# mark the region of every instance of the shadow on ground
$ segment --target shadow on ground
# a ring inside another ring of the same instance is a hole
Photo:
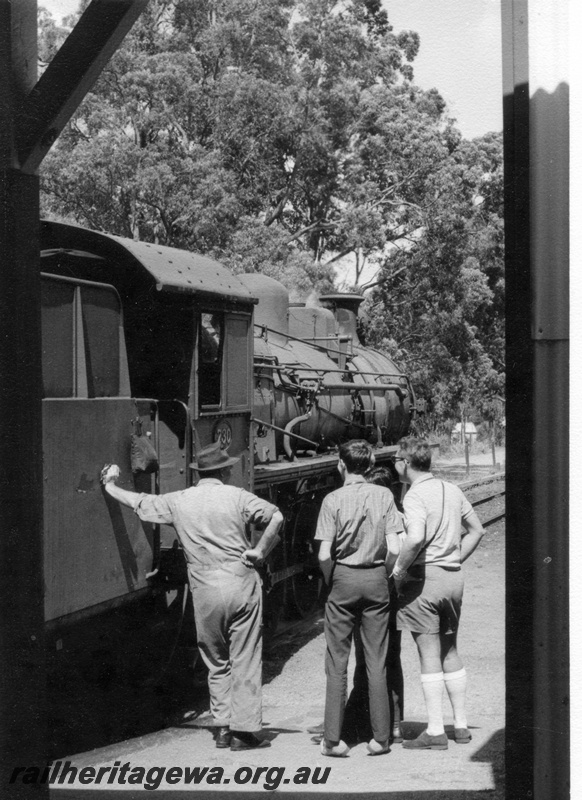
[[[449,788],[414,791],[390,791],[388,774],[386,782],[386,790],[379,792],[353,792],[349,791],[331,792],[321,791],[321,786],[317,786],[317,791],[294,791],[285,789],[284,796],[299,800],[313,800],[314,796],[321,800],[395,800],[480,800],[485,797],[491,800],[504,800],[505,796],[502,778],[499,767],[503,759],[504,731],[498,729],[473,757],[472,761],[491,762],[495,780],[495,788],[479,790],[453,790]],[[104,800],[110,797],[119,798],[119,790],[58,788],[51,788],[50,796],[52,800]],[[213,785],[211,795],[219,800],[240,800],[242,792],[246,798],[265,797],[265,786],[258,786],[256,790],[249,790],[246,786],[238,790],[223,790]],[[209,794],[202,786],[185,790],[177,789],[167,790],[161,781],[156,788],[155,795],[158,800],[190,800],[195,792]],[[131,800],[138,797],[142,798],[147,793],[142,788],[123,792],[124,800]]]
[[[147,639],[138,635],[142,620],[122,618],[110,625],[103,634],[90,629],[76,633],[73,645],[68,653],[53,653],[49,658],[47,684],[49,757],[57,758],[66,754],[84,752],[157,731],[183,722],[185,718],[194,720],[209,707],[206,669],[198,655],[194,640],[187,632],[193,630],[193,621],[186,617],[181,634],[165,630]],[[276,633],[268,632],[265,637],[263,681],[266,685],[280,674],[289,658],[322,631],[321,613],[316,613],[308,619],[281,623]],[[117,640],[111,639],[114,629]]]
[[[280,675],[289,659],[309,642],[318,636],[323,632],[323,609],[318,609],[309,617],[291,622],[282,623],[277,631],[265,637],[265,641],[263,661],[263,684],[268,684]]]
[[[120,609],[102,618],[89,620],[60,636],[59,647],[47,648],[47,737],[50,758],[57,758],[66,754],[83,752],[162,729],[185,710],[197,708],[200,712],[209,706],[205,671],[200,668],[191,634],[193,627],[191,615],[178,608],[177,614],[157,618],[149,608]]]

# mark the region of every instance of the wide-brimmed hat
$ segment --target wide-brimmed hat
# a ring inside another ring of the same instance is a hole
[[[215,470],[230,466],[241,460],[237,457],[231,457],[226,450],[221,448],[220,442],[216,442],[200,449],[196,455],[196,459],[189,466],[199,472]]]

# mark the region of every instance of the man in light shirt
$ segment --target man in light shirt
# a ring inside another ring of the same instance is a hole
[[[386,678],[386,666],[390,597],[388,574],[398,553],[398,535],[403,526],[391,493],[384,488],[367,482],[364,475],[374,464],[372,448],[366,441],[355,440],[340,445],[338,468],[345,485],[324,498],[318,520],[315,539],[321,543],[318,556],[325,581],[331,588],[326,604],[324,629],[326,640],[326,696],[323,738],[321,744],[321,754],[328,756],[346,756],[350,748],[340,739],[346,702],[347,668],[355,623],[359,621],[362,646],[367,667],[369,700],[373,738],[367,745],[372,756],[388,753],[391,730],[389,701]]]
[[[428,717],[428,727],[416,739],[403,742],[404,749],[427,749],[444,750],[448,748],[448,739],[444,731],[442,701],[444,684],[452,706],[454,718],[454,738],[457,743],[468,743],[471,739],[466,717],[465,704],[467,680],[465,668],[457,652],[457,637],[464,587],[461,565],[473,552],[480,542],[484,530],[473,508],[456,485],[437,479],[431,474],[431,448],[425,439],[408,438],[400,441],[400,448],[394,463],[402,481],[411,485],[403,500],[406,536],[392,573],[399,593],[398,627],[402,630],[410,630],[418,649],[421,668],[421,679]]]

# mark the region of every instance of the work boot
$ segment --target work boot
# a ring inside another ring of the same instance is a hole
[[[231,743],[232,735],[228,727],[218,727],[215,738],[215,744],[217,748],[224,749],[230,747]]]
[[[252,732],[231,731],[232,737],[230,747],[231,751],[237,751],[271,747],[271,741],[261,739]]]

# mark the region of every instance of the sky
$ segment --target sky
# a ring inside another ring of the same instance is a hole
[[[395,33],[404,30],[413,30],[419,34],[421,42],[419,55],[413,63],[416,82],[424,89],[436,88],[446,101],[450,115],[455,119],[464,137],[470,139],[490,131],[502,131],[501,33],[500,0],[382,0]],[[44,6],[58,19],[77,10],[79,0],[39,0],[39,6]]]
[[[501,0],[384,0],[383,4],[395,33],[407,29],[415,31],[420,35],[420,51],[413,64],[416,82],[424,89],[436,88],[446,101],[450,116],[454,117],[464,137],[470,139],[490,131],[502,131]]]

